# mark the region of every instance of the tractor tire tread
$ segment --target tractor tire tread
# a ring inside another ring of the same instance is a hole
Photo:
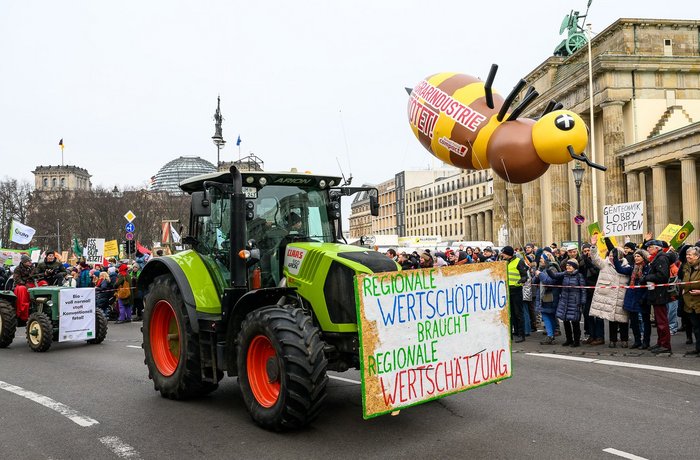
[[[0,299],[0,348],[7,348],[13,341],[16,333],[17,325],[17,320],[15,308],[10,302],[4,299]]]

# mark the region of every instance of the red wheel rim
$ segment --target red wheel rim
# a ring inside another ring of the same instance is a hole
[[[252,392],[255,398],[260,405],[266,408],[272,407],[277,401],[279,397],[280,391],[279,366],[277,360],[277,355],[270,340],[266,336],[258,335],[251,342],[248,350],[247,359],[247,366],[248,378]]]
[[[151,350],[154,362],[158,370],[162,375],[167,377],[173,375],[179,363],[180,353],[180,331],[174,309],[168,301],[159,299],[154,308],[150,323],[150,338]]]

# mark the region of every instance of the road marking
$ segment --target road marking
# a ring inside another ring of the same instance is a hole
[[[700,371],[689,370],[676,368],[649,365],[623,362],[607,360],[577,357],[559,355],[544,353],[526,353],[526,355],[549,358],[583,362],[613,366],[650,370],[695,376],[700,376]]]
[[[126,347],[130,348],[141,349],[143,348],[141,346],[127,345]]]
[[[341,381],[361,385],[361,382],[341,377],[330,375],[329,374],[329,378]]]
[[[75,423],[83,427],[88,427],[99,423],[98,421],[84,415],[83,415],[67,406],[50,398],[8,383],[0,381],[0,389],[2,389],[35,402],[55,411],[71,420]]]
[[[602,451],[613,455],[614,455],[632,460],[648,460],[648,459],[616,449],[612,448],[607,448]]]
[[[115,436],[108,436],[99,438],[99,441],[106,446],[116,455],[121,458],[126,459],[141,459],[140,453],[131,446],[125,443],[119,438]]]

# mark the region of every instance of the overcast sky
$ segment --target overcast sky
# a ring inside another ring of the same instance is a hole
[[[547,58],[562,38],[558,34],[563,17],[573,8],[585,12],[586,1],[397,1],[174,1],[0,1],[0,175],[33,181],[32,170],[38,165],[61,164],[60,138],[65,140],[65,163],[87,168],[95,185],[143,185],[163,164],[179,156],[199,156],[215,163],[217,151],[212,141],[217,94],[221,96],[224,138],[223,161],[239,158],[236,140],[240,134],[242,156],[254,151],[270,170],[298,169],[337,174],[339,164],[359,182],[381,182],[401,170],[439,166],[413,136],[407,123],[405,86],[413,86],[424,77],[441,71],[457,71],[485,78],[492,61],[501,66],[494,87],[504,94],[522,77]],[[620,17],[700,19],[700,1],[594,0],[587,20],[598,33]]]

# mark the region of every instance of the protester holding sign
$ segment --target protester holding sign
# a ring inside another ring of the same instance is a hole
[[[647,325],[648,319],[644,324],[644,337],[643,339],[640,324],[640,318],[645,302],[645,291],[642,289],[625,289],[623,304],[623,308],[629,313],[630,323],[634,338],[634,344],[628,348],[636,349],[638,348],[645,349],[649,347],[650,337],[650,324]],[[643,284],[641,280],[649,271],[649,264],[648,266],[649,255],[647,251],[642,249],[637,249],[633,254],[634,264],[631,266],[624,267],[619,258],[613,258],[613,263],[617,272],[630,277],[629,286],[640,286]]]
[[[668,311],[667,304],[669,300],[668,291],[667,287],[657,287],[653,285],[668,283],[670,275],[670,265],[668,256],[662,251],[663,247],[662,241],[658,240],[651,240],[645,243],[652,259],[648,274],[642,278],[642,282],[647,284],[649,288],[646,299],[649,304],[653,306],[656,323],[658,339],[658,343],[650,349],[653,353],[671,353],[670,333],[668,319]]]

